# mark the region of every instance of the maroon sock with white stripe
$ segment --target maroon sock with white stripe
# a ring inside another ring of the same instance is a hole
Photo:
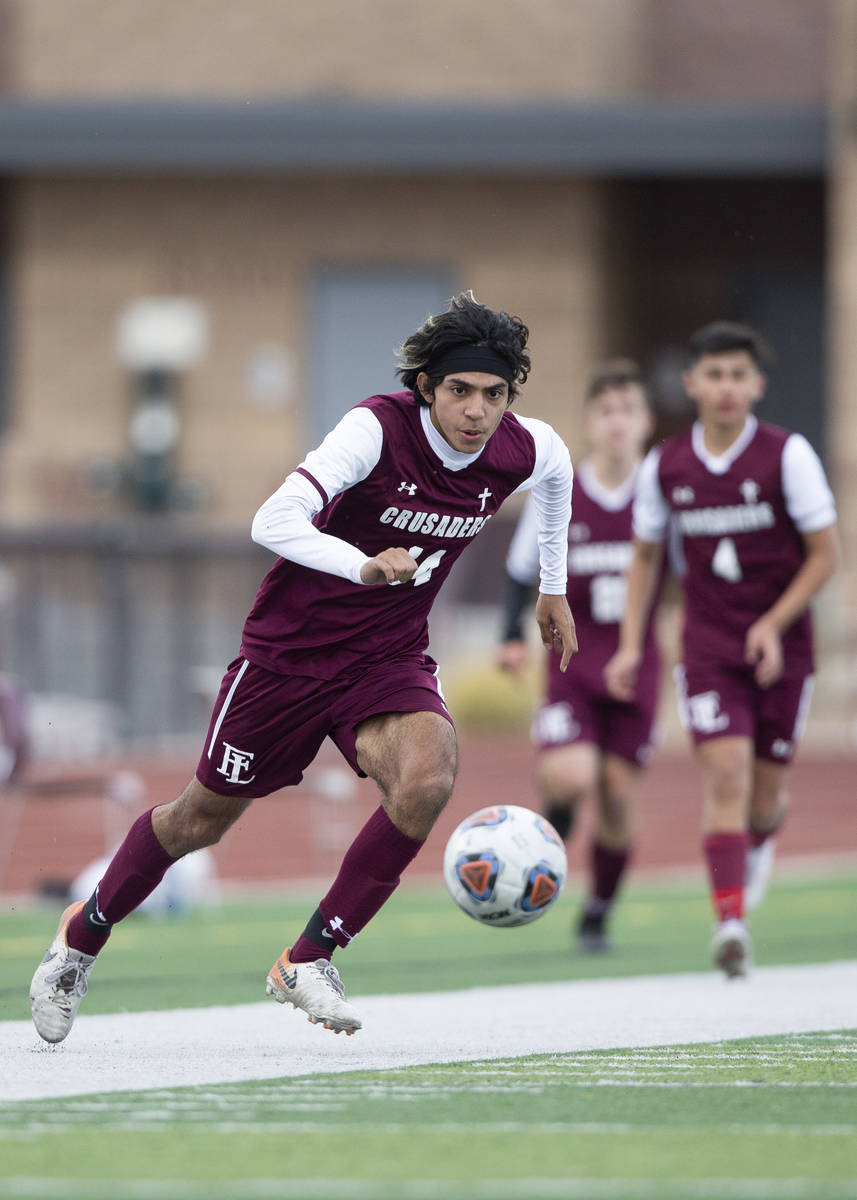
[[[152,829],[152,809],[141,815],[134,823],[107,868],[106,872],[82,910],[70,919],[67,929],[67,940],[70,947],[89,955],[96,955],[103,948],[112,927],[139,906],[161,881],[166,871],[176,860],[165,851]]]
[[[392,822],[380,806],[360,831],[346,853],[336,879],[319,906],[322,923],[313,918],[289,952],[289,960],[294,963],[330,958],[336,946],[346,946],[380,909],[399,884],[401,874],[421,849],[425,842],[407,837]]]

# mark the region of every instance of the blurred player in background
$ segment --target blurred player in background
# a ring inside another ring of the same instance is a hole
[[[625,574],[631,557],[631,510],[637,474],[653,426],[641,369],[628,359],[613,359],[592,371],[585,393],[584,417],[587,457],[577,465],[572,492],[572,521],[569,529],[567,598],[575,617],[580,649],[568,673],[560,673],[552,656],[547,665],[547,694],[534,722],[533,735],[539,749],[538,779],[545,815],[564,839],[570,838],[581,803],[592,804],[595,817],[590,853],[590,890],[577,927],[577,941],[582,952],[608,950],[607,919],[630,860],[634,831],[634,814],[643,770],[651,754],[661,666],[653,628],[654,605],[647,624],[638,687],[632,700],[617,700],[607,692],[602,671],[616,649],[625,596]],[[496,663],[502,669],[516,675],[527,665],[528,649],[520,621],[538,577],[538,541],[535,509],[528,499],[510,546],[508,557],[505,625]]]
[[[13,784],[18,778],[29,759],[30,743],[27,710],[27,698],[22,684],[14,677],[0,672],[0,787]]]
[[[239,656],[224,677],[195,777],[177,800],[148,811],[135,822],[89,900],[70,905],[31,986],[31,1009],[39,1035],[53,1043],[66,1037],[87,987],[87,977],[113,926],[139,905],[178,858],[217,841],[255,798],[298,783],[328,735],[355,771],[377,780],[382,801],[345,854],[336,879],[299,937],[279,957],[268,974],[266,991],[337,1032],[352,1033],[362,1025],[330,960],[335,948],[347,946],[394,892],[402,872],[419,852],[452,790],[457,764],[456,737],[432,660],[425,654],[431,605],[458,556],[512,492],[534,490],[542,577],[536,613],[543,641],[559,652],[563,671],[576,647],[574,625],[565,595],[565,566],[572,472],[567,448],[548,424],[507,411],[529,373],[528,328],[516,317],[485,307],[464,292],[404,341],[399,372],[405,391],[371,397],[353,407],[255,515],[251,536],[277,555],[245,624]]]
[[[683,661],[676,671],[682,717],[692,737],[704,787],[703,841],[717,923],[711,949],[714,962],[729,978],[746,974],[752,949],[744,914],[761,900],[771,867],[774,835],[786,817],[786,774],[806,718],[813,678],[813,647],[809,603],[837,568],[838,556],[835,503],[817,455],[803,436],[757,420],[752,410],[765,391],[770,350],[755,329],[727,322],[716,322],[698,331],[691,340],[684,388],[697,405],[698,419],[689,432],[666,440],[650,452],[641,469],[634,511],[634,553],[628,576],[628,599],[617,652],[606,669],[607,686],[618,699],[632,699],[637,687],[648,619],[668,522],[673,516],[682,547],[685,602]]]

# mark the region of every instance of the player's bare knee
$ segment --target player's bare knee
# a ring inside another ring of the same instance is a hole
[[[550,803],[577,805],[584,799],[587,791],[592,791],[592,784],[555,766],[548,760],[542,760],[538,766],[537,775],[540,792],[545,800]]]
[[[188,841],[190,846],[195,850],[212,846],[218,843],[230,826],[231,821],[224,818],[223,814],[203,813],[198,813],[193,816],[187,830]]]
[[[215,845],[234,822],[249,802],[235,800],[214,795],[194,781],[173,803],[155,808],[152,819],[154,832],[168,853],[177,858],[197,850]]]
[[[777,829],[785,819],[789,806],[789,795],[785,789],[780,789],[772,793],[761,793],[755,792],[752,798],[750,808],[750,825],[755,833],[765,833]]]
[[[403,798],[411,797],[424,806],[440,812],[451,795],[457,771],[457,748],[454,736],[450,728],[449,735],[428,741],[416,747],[398,762],[389,784],[389,792]]]
[[[741,773],[725,772],[719,772],[711,777],[709,784],[709,793],[714,804],[720,806],[747,805],[749,800],[747,781]]]
[[[596,797],[599,777],[597,753],[591,745],[582,743],[571,746],[562,746],[545,751],[539,756],[537,772],[540,792],[545,802],[550,805],[569,805],[576,808],[594,801]]]
[[[400,793],[400,801],[436,819],[444,809],[452,793],[455,776],[454,766],[450,763],[434,764],[408,782]]]
[[[594,787],[580,785],[575,781],[565,779],[561,777],[542,776],[539,781],[541,794],[545,802],[551,806],[566,807],[576,811],[582,806],[586,806],[595,794]]]
[[[153,818],[153,829],[164,848],[173,858],[180,858],[194,851],[214,844],[218,841],[224,830],[195,814],[183,811],[178,802],[174,804],[163,806]]]
[[[451,766],[440,764],[412,777],[405,777],[395,786],[385,791],[385,807],[393,823],[408,836],[421,840],[427,837],[451,796],[455,773]]]
[[[424,810],[436,819],[446,806],[451,796],[454,782],[454,772],[449,769],[445,771],[441,770],[433,776],[425,780],[421,789],[421,800]]]
[[[746,762],[740,754],[723,754],[706,765],[706,787],[711,800],[718,805],[731,805],[737,803],[749,805],[750,797],[751,781]]]

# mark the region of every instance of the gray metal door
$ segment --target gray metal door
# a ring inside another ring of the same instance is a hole
[[[348,408],[374,393],[401,389],[395,374],[397,363],[396,352],[406,338],[432,313],[444,311],[454,288],[452,273],[443,268],[332,267],[318,269],[312,291],[312,356],[308,368],[310,402],[306,426],[309,447],[317,444]]]

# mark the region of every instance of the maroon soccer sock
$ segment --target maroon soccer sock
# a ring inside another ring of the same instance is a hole
[[[379,807],[371,816],[346,853],[335,881],[319,906],[322,923],[313,918],[289,952],[290,962],[303,962],[330,957],[335,946],[345,947],[381,908],[399,884],[401,874],[418,853],[424,842],[407,837],[390,820],[383,808]]]
[[[707,834],[703,840],[703,847],[709,870],[713,906],[719,922],[734,918],[742,918],[744,914],[744,891],[748,834],[742,833]]]
[[[108,866],[92,897],[88,900],[83,909],[70,920],[67,930],[68,946],[87,954],[96,955],[106,942],[112,926],[138,907],[160,882],[169,866],[176,861],[162,847],[152,828],[151,816],[153,810],[148,810],[136,820]]]
[[[631,857],[631,847],[616,851],[594,840],[590,846],[591,893],[586,910],[596,915],[604,914],[612,904]]]

